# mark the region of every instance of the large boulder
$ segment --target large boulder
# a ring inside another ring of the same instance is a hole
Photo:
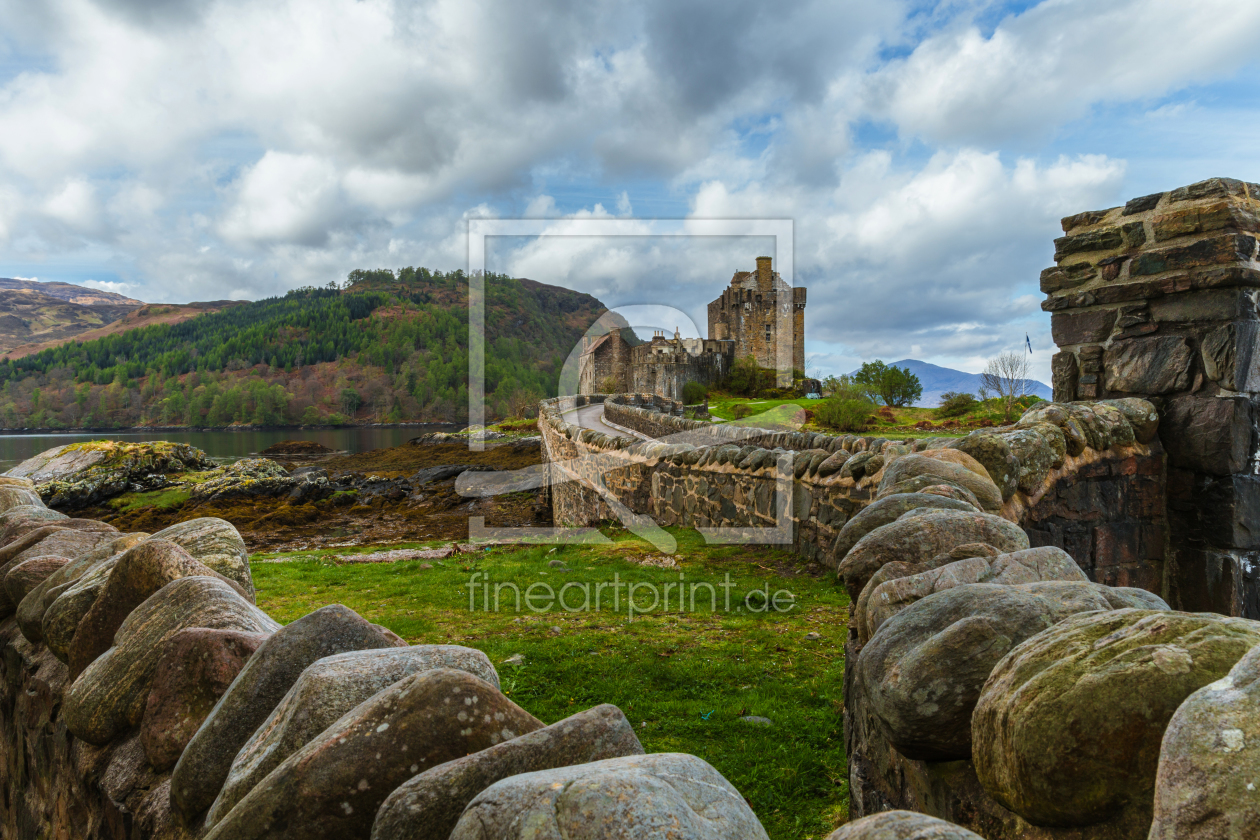
[[[978,512],[937,510],[915,515],[905,515],[893,522],[875,529],[858,541],[839,564],[838,575],[843,581],[852,601],[856,601],[870,577],[886,563],[897,561],[921,565],[942,553],[967,543],[981,543],[991,545],[1002,554],[1027,549],[1029,545],[1027,534],[1016,524],[1000,517]],[[906,456],[903,461],[915,456]]]
[[[644,754],[633,727],[616,706],[603,705],[576,714],[557,723],[430,769],[402,784],[381,805],[374,822],[371,840],[447,840],[467,805],[480,793],[501,780],[517,775],[623,757]]]
[[[947,448],[933,452],[956,452],[965,453],[982,466],[986,476],[990,478],[998,489],[1003,500],[1008,499],[1016,491],[1019,471],[1019,461],[1013,454],[1008,443],[1002,436],[987,430],[979,430],[952,444]]]
[[[901,484],[911,479],[929,476],[944,480],[964,488],[975,496],[984,510],[994,512],[1000,510],[1003,502],[1002,493],[983,469],[978,473],[974,468],[943,458],[937,454],[953,451],[944,449],[906,455],[896,460],[883,471],[879,486],[880,492]]]
[[[1053,471],[1064,464],[1066,453],[1066,441],[1061,428],[1047,423],[1035,423],[1026,428],[1018,428],[1001,433],[1000,437],[1005,440],[1018,464],[1016,482],[1018,489],[1029,495],[1033,495]]]
[[[12,568],[3,576],[3,585],[10,602],[18,605],[31,590],[57,570],[71,561],[69,558],[53,555],[41,555],[25,560]]]
[[[70,518],[65,514],[48,508],[41,502],[37,505],[31,504],[12,507],[0,514],[0,543],[8,539],[10,527],[18,523],[26,521],[36,521],[51,522],[63,520]]]
[[[82,618],[92,609],[121,553],[103,559],[91,565],[76,579],[46,592],[46,606],[40,615],[34,596],[40,591],[35,590],[26,598],[21,606],[29,609],[20,611],[19,622],[21,626],[38,626],[40,635],[54,656],[64,663],[69,663],[70,649]]]
[[[980,782],[995,800],[1034,824],[1052,826],[1084,826],[1116,818],[1129,808],[1143,809],[1149,819],[1162,737],[1175,711],[1193,692],[1225,676],[1246,652],[1260,643],[1260,622],[1213,615],[1129,609],[1072,616],[1016,648],[993,670],[972,716],[973,758]]]
[[[340,718],[317,737],[278,766],[208,832],[204,840],[305,840],[309,838],[367,838],[377,811],[390,792],[419,772],[541,728],[543,724],[511,701],[495,687],[463,671],[440,669],[423,671],[387,687]]]
[[[1047,629],[1074,611],[1110,609],[1110,603],[1087,584],[1071,584],[1077,591],[1060,591],[1052,598],[1020,586],[968,584],[941,591],[917,601],[885,622],[863,648],[856,664],[855,684],[863,693],[891,744],[907,758],[932,761],[964,759],[971,754],[971,715],[987,678],[999,661],[1017,644]]]
[[[861,594],[852,623],[863,643],[873,635],[884,622],[913,603],[936,592],[962,585],[977,583],[1012,585],[1048,581],[1067,581],[1088,582],[1088,578],[1070,555],[1058,547],[1044,546],[993,556],[975,556],[950,562],[929,570],[877,582],[874,577]],[[878,574],[882,577],[885,571],[900,564],[887,564]]]
[[[850,628],[860,647],[874,634],[874,628],[870,626],[871,602],[874,595],[884,583],[916,575],[972,558],[992,558],[1001,553],[992,546],[982,543],[965,543],[940,553],[925,561],[914,563],[895,561],[883,565],[870,578],[862,589],[857,600],[852,604]]]
[[[671,752],[611,759],[581,765],[521,774],[502,780],[480,793],[469,805],[450,836],[450,840],[528,840],[563,837],[567,840],[637,840],[660,837],[675,840],[767,840],[766,832],[740,793],[714,768],[696,756]]]
[[[64,696],[62,711],[67,727],[73,735],[95,745],[105,745],[121,732],[141,723],[157,666],[166,642],[178,632],[189,627],[236,630],[251,633],[271,633],[280,627],[254,605],[246,601],[232,588],[217,578],[187,577],[172,582],[147,600],[129,615],[116,634],[113,647],[91,664],[73,683]]]
[[[0,566],[0,576],[7,575],[8,571],[27,560],[37,556],[57,556],[72,559],[91,551],[99,545],[112,543],[119,533],[111,527],[91,530],[63,528],[53,531],[14,555],[12,559]],[[0,615],[6,615],[16,611],[17,605],[9,597],[6,591],[0,594]],[[38,625],[32,626],[21,625],[22,632],[32,643],[43,641]],[[38,534],[45,530],[41,528],[32,533]]]
[[[1260,801],[1257,790],[1260,773],[1260,645],[1246,653],[1225,677],[1195,691],[1177,709],[1163,734],[1155,786],[1154,817],[1149,840],[1228,840],[1253,835],[1260,824]]]
[[[378,692],[415,673],[441,668],[465,671],[498,688],[499,677],[488,657],[479,650],[455,645],[421,645],[410,647],[352,651],[322,658],[306,668],[266,721],[262,723],[236,755],[222,789],[207,815],[207,825],[217,823],[272,770],[343,715]]]
[[[288,471],[274,461],[266,458],[245,458],[237,461],[222,469],[222,474],[199,483],[192,490],[191,499],[201,502],[239,498],[253,498],[286,495],[301,481],[290,475]]]
[[[43,506],[43,502],[40,496],[33,488],[13,486],[0,486],[0,513],[10,510],[19,506]]]
[[[164,474],[207,469],[214,466],[204,452],[187,444],[158,441],[136,443],[100,440],[65,445],[45,451],[10,469],[7,475],[30,479],[47,505],[65,508],[82,508],[126,492],[134,485],[142,487],[162,485]]]
[[[347,651],[395,647],[397,637],[370,623],[345,606],[334,604],[319,609],[293,622],[274,634],[257,650],[185,748],[172,777],[172,806],[189,823],[211,805],[218,796],[236,755],[262,723],[267,719],[307,667],[323,657]]]
[[[825,840],[982,840],[978,835],[964,828],[928,815],[902,810],[893,810],[879,813],[850,822],[829,835]]]
[[[269,637],[265,634],[213,629],[191,628],[180,631],[168,640],[158,661],[141,725],[141,740],[146,758],[154,769],[164,771],[173,767],[189,741],[256,649]]]
[[[100,543],[90,551],[81,554],[54,572],[30,590],[18,606],[17,620],[24,633],[39,634],[52,652],[64,663],[68,658],[68,647],[83,612],[77,612],[69,624],[69,619],[62,635],[53,637],[44,621],[48,609],[64,594],[74,586],[83,575],[100,563],[119,554],[147,537],[144,533],[115,535],[113,540]]]
[[[88,665],[112,646],[114,634],[130,612],[173,580],[195,576],[217,577],[237,591],[243,598],[250,599],[238,583],[222,576],[192,557],[175,543],[159,539],[149,539],[127,550],[117,558],[95,600],[78,624],[68,650],[70,679],[75,679]]]
[[[255,598],[248,553],[243,539],[232,524],[222,519],[211,517],[204,517],[178,523],[153,534],[152,539],[169,541],[181,547],[194,558],[221,575],[238,583],[251,601]]]
[[[891,496],[872,502],[847,521],[837,536],[830,552],[839,562],[860,539],[875,529],[895,521],[903,515],[913,510],[930,509],[976,511],[976,507],[967,502],[935,494],[921,493],[905,493]]]

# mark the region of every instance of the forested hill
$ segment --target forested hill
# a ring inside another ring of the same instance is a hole
[[[468,329],[467,280],[463,273],[408,269],[352,272],[344,286],[299,289],[280,297],[248,303],[176,323],[148,326],[86,342],[72,342],[15,360],[0,362],[0,426],[7,428],[116,428],[145,425],[313,424],[355,422],[465,422],[467,415]],[[502,275],[486,275],[486,390],[489,415],[503,418],[555,391],[565,358],[605,307],[588,294]]]

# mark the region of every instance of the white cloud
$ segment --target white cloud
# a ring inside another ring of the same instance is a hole
[[[226,239],[245,244],[288,243],[319,245],[326,243],[331,235],[330,227],[336,223],[343,200],[337,170],[331,162],[314,156],[268,152],[241,177],[235,201],[226,213],[218,229]]]
[[[1081,117],[1096,103],[1140,100],[1234,72],[1255,59],[1254,47],[1260,35],[1260,5],[1229,0],[1111,0],[1048,0],[1019,15],[1008,17],[987,38],[973,25],[959,25],[923,40],[910,55],[871,75],[866,96],[872,112],[891,118],[903,132],[935,141],[952,143],[999,142],[1014,136],[1042,135],[1071,120]]]
[[[1234,174],[1252,178],[1249,121],[1225,117],[1212,92],[1194,91],[1194,102],[1160,101],[1162,94],[1235,74],[1260,40],[1260,7],[1230,1],[1049,0],[982,31],[973,15],[992,4],[791,0],[775,7],[737,0],[720,7],[646,0],[638,4],[552,0],[525,6],[500,0],[304,0],[148,3],[141,0],[0,0],[7,33],[47,59],[0,83],[0,259],[54,276],[59,261],[107,265],[146,300],[261,297],[342,277],[352,268],[427,264],[448,269],[464,264],[466,218],[511,215],[553,219],[580,203],[576,218],[612,218],[687,207],[694,217],[796,219],[796,279],[810,287],[810,340],[837,360],[906,355],[905,346],[968,364],[1030,331],[1039,347],[1049,344],[1035,286],[1061,215],[1125,199],[1127,172]],[[732,239],[690,242],[686,248],[635,239],[577,242],[553,238],[501,246],[496,267],[589,291],[609,303],[669,303],[704,324],[706,304],[736,269],[748,268],[765,243]],[[1083,134],[1063,158],[1041,139],[1111,103],[1132,103],[1144,111],[1125,126],[1137,139],[1119,151],[1106,133]],[[1179,138],[1204,159],[1172,168],[1143,132]]]
[[[97,199],[95,187],[85,179],[77,178],[69,181],[44,201],[41,208],[46,216],[63,224],[74,232],[81,233],[99,233],[100,225],[100,207]]]
[[[130,296],[134,288],[133,284],[123,282],[107,281],[101,281],[90,279],[79,283],[83,286],[126,296]]]

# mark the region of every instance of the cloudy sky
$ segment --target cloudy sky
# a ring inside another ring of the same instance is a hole
[[[1037,288],[1062,216],[1219,175],[1260,181],[1260,3],[1231,0],[1048,0],[1042,2],[811,0],[694,2],[307,0],[257,2],[178,0],[0,0],[0,275],[85,283],[151,301],[258,298],[338,279],[357,267],[466,267],[469,217],[773,218],[794,220],[794,282],[809,287],[808,350],[823,373],[850,369],[863,359],[913,357],[970,370],[1031,335],[1038,374],[1047,379],[1052,344]],[[767,247],[764,239],[704,239],[685,246],[645,237],[613,240],[553,236],[540,240],[501,240],[490,249],[489,268],[588,291],[610,305],[670,304],[704,324],[704,304]]]

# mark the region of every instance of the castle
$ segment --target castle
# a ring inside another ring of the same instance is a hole
[[[683,339],[677,329],[671,339],[658,329],[650,341],[632,346],[617,328],[602,336],[585,338],[579,364],[579,394],[610,393],[648,393],[671,399],[682,399],[683,388],[688,381],[712,386],[727,374],[736,359],[752,356],[761,367],[775,369],[790,385],[792,371],[804,371],[804,316],[806,289],[788,285],[772,267],[771,257],[757,257],[755,271],[736,271],[724,292],[708,305],[708,339]]]

